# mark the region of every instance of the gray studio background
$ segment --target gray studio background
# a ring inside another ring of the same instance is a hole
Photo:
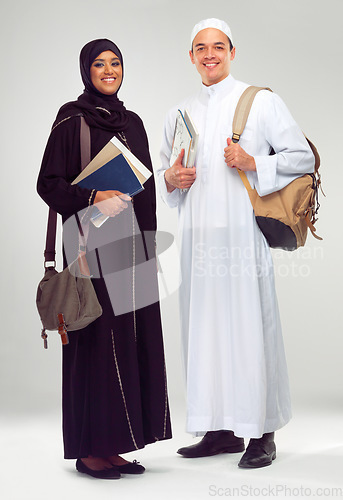
[[[231,71],[235,78],[258,85],[266,85],[282,96],[300,126],[316,145],[321,155],[323,185],[327,198],[322,197],[318,233],[325,238],[319,243],[310,236],[305,249],[291,254],[275,252],[275,264],[278,292],[294,407],[311,406],[314,412],[323,407],[342,410],[342,252],[341,189],[342,100],[340,96],[342,77],[342,0],[336,0],[259,0],[219,0],[212,2],[201,0],[127,0],[123,2],[100,0],[19,1],[1,3],[2,76],[1,81],[1,188],[2,210],[1,235],[1,332],[0,355],[1,385],[1,414],[9,419],[60,411],[60,342],[57,333],[49,333],[49,350],[44,352],[40,335],[41,325],[35,307],[36,286],[42,275],[47,208],[36,193],[35,185],[45,145],[58,108],[64,103],[77,97],[83,90],[78,67],[78,58],[81,47],[92,38],[108,37],[118,44],[124,55],[125,77],[119,96],[127,106],[141,116],[147,129],[154,167],[159,165],[159,150],[165,113],[173,105],[199,88],[200,79],[188,56],[191,29],[196,22],[207,17],[221,17],[231,25],[237,52]],[[161,301],[172,415],[184,410],[184,401],[177,308],[177,292]],[[177,234],[177,214],[158,201],[158,229]],[[178,263],[169,261],[172,268]]]

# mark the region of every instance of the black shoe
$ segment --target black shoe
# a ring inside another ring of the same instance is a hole
[[[119,470],[118,470],[114,467],[108,469],[98,470],[93,470],[87,467],[81,459],[77,459],[76,464],[76,468],[78,472],[87,474],[95,478],[102,479],[119,479],[121,476]]]
[[[223,453],[232,453],[241,452],[245,450],[244,439],[236,437],[232,431],[222,430],[220,431],[211,431],[207,432],[199,443],[186,447],[181,448],[176,452],[187,458],[193,458],[211,456]]]
[[[120,473],[127,474],[140,474],[144,473],[145,469],[140,463],[135,460],[132,462],[128,462],[127,464],[119,465],[121,466],[116,465],[114,466]]]
[[[276,448],[274,440],[274,432],[263,434],[262,438],[256,439],[254,438],[250,439],[248,446],[237,467],[244,468],[258,468],[268,466],[272,464],[272,462],[276,457]]]

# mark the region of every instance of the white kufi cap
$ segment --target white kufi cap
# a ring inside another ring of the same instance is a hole
[[[234,45],[230,28],[229,27],[224,21],[214,18],[210,18],[201,21],[195,25],[192,31],[191,38],[191,46],[192,48],[193,41],[197,34],[201,31],[207,28],[214,28],[219,30],[226,34],[229,38],[232,44],[232,46]]]

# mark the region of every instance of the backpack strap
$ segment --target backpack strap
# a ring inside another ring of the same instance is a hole
[[[233,120],[232,129],[233,133],[232,140],[235,144],[238,142],[243,131],[245,127],[246,123],[252,104],[257,93],[261,90],[267,90],[272,92],[271,88],[265,87],[249,86],[243,93],[240,98],[236,107],[235,114]]]
[[[267,90],[272,92],[271,88],[265,87],[249,86],[243,93],[240,98],[237,104],[233,120],[232,129],[232,140],[234,143],[238,143],[245,127],[249,114],[252,104],[257,93],[261,90]],[[237,169],[237,170],[244,185],[248,192],[253,190],[244,171]]]
[[[56,254],[55,247],[56,239],[57,217],[57,212],[49,208],[49,209],[46,238],[46,242],[44,254],[44,267],[51,267],[55,268],[56,264],[55,256]],[[81,172],[90,161],[91,156],[91,152],[90,129],[85,119],[82,115],[76,115],[81,117],[80,132],[80,141],[81,163]],[[53,263],[53,266],[47,266],[48,261],[49,262]]]

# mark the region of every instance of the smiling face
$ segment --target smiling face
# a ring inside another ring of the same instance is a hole
[[[200,31],[193,40],[193,51],[189,52],[192,63],[195,64],[197,70],[201,76],[204,85],[209,86],[218,83],[224,79],[229,75],[231,63],[235,56],[235,47],[230,52],[230,43],[226,34],[219,30],[214,28],[207,28]]]
[[[96,89],[103,94],[108,95],[115,94],[119,88],[122,81],[122,66],[119,58],[111,51],[107,50],[98,55],[91,65],[90,71],[91,81]]]

